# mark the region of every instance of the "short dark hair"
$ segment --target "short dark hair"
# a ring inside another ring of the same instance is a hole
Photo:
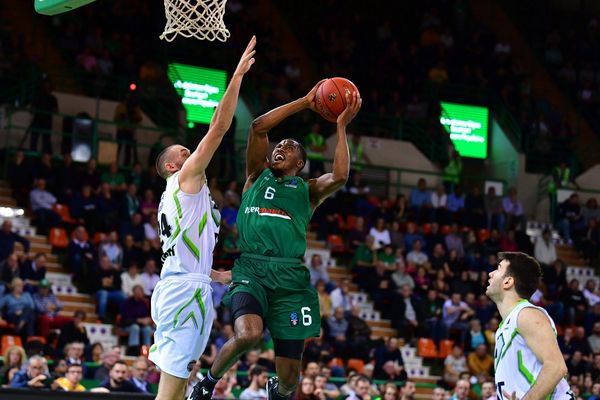
[[[164,149],[160,152],[156,159],[156,169],[158,174],[161,178],[165,179],[170,175],[165,166],[165,164],[170,153],[171,148],[176,145],[170,145]]]
[[[128,367],[125,361],[121,360],[117,360],[110,369],[111,371],[113,370],[115,366],[120,365],[125,365],[123,366]]]
[[[68,363],[67,366],[67,371],[68,373],[71,368],[76,367],[82,369],[83,369],[83,367],[81,363]]]
[[[250,379],[251,379],[256,376],[260,376],[263,373],[267,372],[267,369],[264,367],[260,365],[256,365],[250,369],[249,373]]]
[[[541,267],[536,259],[522,252],[498,252],[498,258],[499,262],[506,259],[509,263],[506,270],[505,276],[512,276],[515,282],[515,289],[518,295],[525,299],[529,299],[538,288],[539,288],[542,275]]]

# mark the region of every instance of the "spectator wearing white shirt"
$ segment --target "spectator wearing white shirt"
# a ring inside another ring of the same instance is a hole
[[[61,217],[51,209],[57,203],[57,199],[53,194],[46,190],[46,180],[41,178],[36,180],[34,189],[30,193],[30,202],[32,211],[35,218],[34,220],[39,229],[38,232],[42,234],[46,234],[49,228],[56,226],[61,222]]]
[[[118,242],[118,235],[116,231],[111,231],[108,236],[108,240],[100,245],[99,253],[99,257],[107,256],[112,264],[116,265],[116,269],[120,269],[123,259],[123,251],[121,246]]]
[[[344,279],[341,283],[340,287],[333,290],[330,295],[332,310],[340,307],[345,311],[350,312],[352,307],[352,304],[349,293],[350,287],[350,279]]]
[[[149,221],[144,224],[144,234],[146,239],[152,242],[155,241],[159,241],[158,232],[159,229],[157,215],[156,213],[151,213],[149,217]]]
[[[391,244],[391,240],[389,231],[385,225],[385,220],[382,218],[378,218],[374,227],[371,228],[369,233],[375,240],[375,249],[380,249],[386,245]]]
[[[330,285],[330,278],[328,274],[327,269],[323,262],[322,257],[318,254],[312,254],[311,261],[309,267],[310,277],[312,286],[316,286],[317,282],[321,279],[326,285]]]
[[[129,266],[126,272],[121,273],[122,290],[125,294],[128,297],[133,295],[133,288],[138,285],[143,287],[143,281],[141,275],[139,274],[138,267],[136,262],[132,261]]]
[[[155,260],[150,258],[146,262],[144,266],[144,272],[140,275],[141,277],[142,285],[144,289],[144,294],[147,296],[151,296],[153,291],[157,284],[160,279],[159,275],[156,273],[156,269],[157,269]]]
[[[545,229],[542,234],[542,236],[537,238],[535,244],[534,251],[534,255],[537,260],[541,263],[547,265],[551,265],[555,262],[557,258],[556,249],[552,239],[552,233],[549,229]]]
[[[413,243],[412,250],[407,254],[406,259],[407,262],[417,266],[426,265],[429,261],[427,254],[421,251],[422,249],[422,245],[421,241],[417,239]]]
[[[596,284],[595,280],[591,279],[589,279],[586,283],[584,291],[583,289],[583,294],[588,303],[590,307],[592,307],[598,303],[600,303],[600,297],[596,289]]]
[[[447,223],[447,203],[448,197],[445,191],[444,186],[440,184],[436,187],[436,191],[431,194],[431,205],[434,210],[435,214],[435,220],[443,224]]]

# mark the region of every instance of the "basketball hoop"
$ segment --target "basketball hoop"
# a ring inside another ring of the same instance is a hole
[[[223,19],[225,10],[226,0],[164,0],[166,20],[167,20],[164,31],[160,38],[170,42],[174,40],[178,34],[188,38],[193,37],[202,40],[218,40],[224,42],[229,38],[230,33],[225,26]]]

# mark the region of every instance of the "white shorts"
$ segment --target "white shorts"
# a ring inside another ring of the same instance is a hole
[[[154,344],[149,351],[149,359],[157,365],[160,370],[179,378],[188,379],[191,370],[190,366],[197,361],[204,351],[208,341],[212,326],[214,315],[214,310],[212,300],[212,290],[209,277],[201,274],[184,274],[168,277],[159,281],[153,292],[151,300],[151,315],[156,327],[154,335]]]

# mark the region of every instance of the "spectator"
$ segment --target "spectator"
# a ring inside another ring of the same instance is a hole
[[[0,231],[0,262],[6,260],[10,255],[14,253],[14,246],[16,242],[20,243],[23,247],[23,251],[26,255],[29,252],[30,244],[29,240],[28,240],[16,233],[12,232],[13,225],[11,220],[5,219],[2,224]]]
[[[570,243],[572,242],[572,237],[578,232],[584,229],[585,225],[581,213],[581,208],[579,202],[579,197],[575,192],[566,200],[560,204],[558,212],[559,215],[558,220],[558,228],[563,238]]]
[[[349,295],[350,291],[350,280],[346,278],[341,281],[340,287],[333,290],[330,295],[331,299],[331,304],[333,309],[340,307],[345,311],[350,311],[352,306],[352,302]]]
[[[120,277],[121,279],[121,289],[123,293],[127,296],[132,296],[134,287],[139,285],[143,288],[144,281],[139,273],[137,262],[131,262],[128,267],[126,272],[121,273]]]
[[[109,165],[109,169],[101,175],[101,182],[109,186],[111,191],[124,191],[126,188],[125,178],[123,174],[119,171],[117,162],[114,162]]]
[[[240,191],[237,186],[237,181],[235,180],[230,181],[224,194],[225,202],[235,209],[239,208],[241,202]]]
[[[118,235],[116,231],[111,231],[108,237],[107,241],[100,245],[99,251],[99,255],[100,259],[107,257],[114,266],[115,269],[120,269],[122,263],[123,255],[123,251],[121,246],[118,242]]]
[[[348,400],[366,400],[368,395],[369,389],[371,385],[369,379],[363,376],[358,376],[354,388],[354,392],[350,393],[345,399]]]
[[[75,364],[84,365],[84,351],[85,347],[83,342],[73,342],[68,344],[64,347],[65,359],[68,364]],[[86,367],[83,365],[84,373],[86,372]]]
[[[417,239],[413,242],[412,249],[406,256],[406,261],[415,268],[419,266],[429,266],[429,259],[426,253],[422,252],[422,241]]]
[[[596,322],[593,327],[593,329],[592,333],[588,338],[588,342],[591,349],[592,353],[597,354],[595,353],[600,353],[600,322]]]
[[[366,288],[368,293],[369,293],[373,296],[373,300],[377,309],[381,310],[382,314],[387,318],[391,315],[394,301],[396,289],[394,282],[391,278],[390,272],[386,269],[385,265],[377,263],[374,269],[374,273],[369,274]]]
[[[479,382],[483,381],[490,378],[493,369],[494,363],[494,359],[490,355],[487,348],[486,344],[479,344],[476,348],[476,350],[470,353],[467,361],[470,373],[478,377]]]
[[[568,324],[573,324],[577,316],[581,316],[585,312],[586,302],[583,293],[579,288],[579,281],[576,279],[572,279],[569,283],[568,287],[563,290],[562,297],[563,302],[566,313],[567,320],[565,322]]]
[[[587,225],[590,219],[595,219],[596,221],[600,220],[600,208],[598,207],[598,203],[596,199],[592,197],[588,199],[585,206],[581,210],[581,214],[583,219],[583,223]]]
[[[97,160],[94,158],[90,158],[88,162],[85,170],[80,181],[85,182],[84,186],[89,185],[92,191],[96,191],[100,187],[101,181],[101,175],[97,168]]]
[[[404,383],[405,384],[400,386],[400,395],[399,400],[414,400],[416,391],[416,387],[415,382],[408,380]]]
[[[41,389],[50,387],[52,380],[49,373],[48,373],[46,360],[42,357],[38,355],[34,355],[29,360],[27,368],[16,373],[11,382],[9,387],[14,388]]]
[[[474,185],[471,194],[467,194],[465,198],[465,219],[466,225],[471,227],[474,229],[478,229],[482,228],[486,226],[485,209],[485,202],[484,197],[481,193],[481,189],[478,185]]]
[[[515,240],[515,230],[513,229],[509,229],[502,237],[500,243],[501,250],[504,252],[515,252],[519,250],[518,246]]]
[[[47,234],[49,229],[56,226],[61,222],[61,218],[52,208],[57,202],[56,197],[48,191],[46,189],[46,181],[43,179],[37,179],[34,188],[30,193],[30,202],[32,211],[40,234]]]
[[[237,228],[237,224],[232,224],[230,230],[226,231],[223,241],[222,249],[224,258],[230,260],[235,260],[240,257],[241,252],[238,241],[239,237],[239,232]]]
[[[76,310],[73,315],[72,321],[62,327],[60,333],[57,346],[58,349],[63,349],[67,343],[71,343],[75,342],[82,343],[88,346],[89,342],[89,339],[84,325],[83,324],[86,318],[86,313],[80,310]]]
[[[112,230],[119,222],[119,203],[116,197],[114,196],[108,183],[102,183],[100,187],[99,193],[96,199],[97,209],[98,215],[102,217],[98,219],[97,229],[104,231]]]
[[[465,196],[462,191],[462,186],[456,186],[453,192],[449,195],[447,200],[448,204],[447,208],[450,215],[452,221],[462,221],[463,211],[465,207]]]
[[[133,286],[133,294],[121,304],[121,326],[129,333],[128,338],[128,347],[132,352],[139,351],[139,345],[151,346],[151,337],[154,331],[152,325],[152,320],[150,314],[150,305],[144,295],[143,287],[140,285]]]
[[[0,299],[7,290],[10,284],[14,278],[18,278],[21,274],[21,270],[19,262],[16,254],[12,253],[5,260],[0,263]]]
[[[350,174],[352,179],[353,173],[362,171],[363,166],[367,164],[372,164],[372,162],[364,151],[363,145],[361,141],[361,136],[356,132],[352,134],[351,139],[348,143],[351,165],[351,169]]]
[[[73,272],[73,282],[81,282],[83,276],[87,276],[91,271],[92,263],[94,259],[94,250],[91,243],[86,238],[87,233],[84,226],[79,225],[74,231],[73,237],[68,246],[67,251],[67,265]]]
[[[149,367],[148,362],[145,357],[140,357],[132,364],[131,371],[131,382],[143,393],[152,393],[152,390],[150,384],[147,379],[148,375]]]
[[[35,304],[35,309],[38,316],[38,331],[40,336],[44,337],[48,337],[50,329],[60,329],[73,320],[70,318],[59,315],[59,312],[63,307],[52,292],[50,284],[48,280],[42,279],[39,284],[39,292],[33,295],[33,300]]]
[[[573,338],[571,346],[574,351],[580,351],[586,359],[591,353],[591,349],[588,341],[586,336],[585,329],[581,326],[575,327],[575,337]]]
[[[1,381],[10,384],[11,380],[7,378],[9,377],[9,372],[14,369],[20,371],[22,367],[27,361],[27,357],[24,350],[21,346],[13,345],[8,347],[5,351],[3,355],[4,364],[0,369],[0,379]]]
[[[361,308],[353,305],[351,314],[347,319],[348,323],[347,336],[349,346],[352,350],[353,354],[353,358],[360,358],[367,362],[370,348],[370,343],[371,329],[364,319],[361,318],[360,314]]]
[[[406,271],[406,266],[402,263],[397,263],[397,270],[393,273],[392,273],[391,277],[396,287],[399,288],[398,292],[400,293],[403,286],[407,286],[411,289],[415,289],[415,283],[413,279]]]
[[[325,152],[327,151],[327,143],[325,137],[320,133],[321,129],[320,124],[314,124],[308,134],[304,138],[304,142],[307,152],[307,157],[309,161],[309,175],[311,178],[320,176],[325,172],[324,167]]]
[[[382,392],[381,400],[397,400],[399,399],[399,395],[397,386],[393,383],[392,384],[391,382],[384,385]]]
[[[360,216],[357,217],[353,227],[348,231],[347,236],[348,242],[351,249],[355,249],[365,243],[367,238],[368,232],[364,226],[364,218]]]
[[[598,292],[596,289],[596,281],[592,279],[589,279],[586,283],[583,293],[584,296],[587,301],[588,305],[592,307],[596,304],[600,303],[600,297]]]
[[[127,219],[125,220],[130,220],[133,216],[135,214],[140,212],[140,203],[137,192],[138,188],[136,184],[131,183],[127,185],[127,189],[123,198],[123,203],[122,207],[123,211],[123,216]]]
[[[385,220],[382,218],[378,218],[375,226],[370,229],[369,234],[371,236],[374,238],[374,249],[377,250],[391,243],[390,234],[388,230],[385,225]]]
[[[464,340],[468,326],[465,321],[474,315],[474,311],[463,301],[462,302],[460,293],[452,293],[452,294],[450,299],[446,300],[443,306],[443,322],[447,332],[451,329],[456,329],[460,331],[461,335],[461,344]]]
[[[225,207],[222,208],[221,213],[221,221],[225,230],[229,230],[232,226],[236,224],[237,217],[239,204],[238,202],[237,192],[234,197],[234,195],[228,191],[229,195],[225,195]]]
[[[46,258],[45,254],[41,253],[37,253],[33,260],[29,260],[23,263],[21,270],[21,277],[24,281],[25,285],[25,290],[30,293],[35,293],[41,281],[45,279],[46,271],[45,265],[46,263]]]
[[[98,311],[98,316],[102,321],[106,315],[106,309],[109,302],[114,303],[120,308],[122,303],[126,300],[126,296],[121,289],[121,280],[118,267],[112,264],[108,256],[102,256],[99,263],[98,278],[96,295]]]
[[[424,178],[420,178],[417,183],[417,188],[412,189],[410,193],[409,200],[409,206],[413,214],[417,220],[422,221],[431,221],[432,217],[431,212],[431,194],[426,188],[426,181]]]
[[[521,201],[517,197],[517,191],[515,187],[508,189],[508,196],[505,197],[502,202],[504,211],[506,215],[506,227],[509,229],[519,229],[519,226],[524,226],[525,218],[523,208]]]
[[[469,323],[470,329],[466,336],[465,345],[465,350],[468,352],[475,351],[479,346],[483,344],[488,344],[484,334],[482,330],[481,323],[478,319],[472,319]]]
[[[340,395],[340,391],[335,384],[328,383],[327,380],[328,379],[325,375],[321,373],[314,378],[315,386],[315,394],[321,398],[322,393],[325,400],[332,400],[336,398]]]
[[[587,368],[585,359],[584,359],[582,354],[580,350],[575,350],[572,355],[566,363],[568,368],[568,371],[571,376],[580,376],[584,374]]]
[[[452,223],[450,232],[445,238],[446,248],[450,251],[455,249],[459,258],[464,258],[464,253],[463,240],[461,236],[458,231],[458,226],[456,223]]]
[[[156,272],[156,262],[152,259],[148,259],[145,264],[144,271],[141,275],[141,279],[144,290],[144,294],[149,297],[152,293],[156,286],[160,278]]]
[[[366,238],[366,242],[362,244],[357,248],[351,263],[352,267],[356,272],[359,278],[359,282],[363,280],[368,272],[369,268],[373,266],[375,261],[375,241],[373,236],[369,235]]]
[[[425,239],[421,233],[417,231],[417,227],[415,223],[409,222],[407,225],[407,231],[405,235],[404,234],[405,240],[405,249],[412,249],[415,241],[418,240],[421,242],[422,247],[426,247],[428,242]],[[432,223],[431,226],[433,232],[435,227],[437,227],[437,223]]]
[[[432,400],[444,400],[448,397],[449,399],[449,396],[446,396],[446,392],[443,388],[439,387],[436,387],[433,389]]]
[[[420,317],[417,313],[420,309],[416,300],[412,295],[412,290],[408,285],[404,285],[400,289],[401,296],[395,304],[392,322],[393,327],[399,332],[406,341],[410,341],[414,337],[419,335],[422,330],[419,324]]]
[[[140,210],[142,214],[146,218],[153,213],[157,213],[159,205],[156,200],[153,191],[147,188],[144,193],[143,199],[140,204]]]
[[[108,350],[103,353],[100,367],[96,370],[94,376],[94,380],[101,381],[105,381],[109,379],[109,376],[114,365],[118,362],[123,362],[119,361],[120,355],[116,350]],[[125,368],[125,374],[126,372],[126,366]]]
[[[240,393],[239,400],[251,400],[258,399],[267,400],[267,393],[265,389],[268,378],[267,370],[263,366],[257,365],[250,369],[249,373],[250,381],[250,385]]]
[[[24,292],[24,282],[19,278],[14,278],[11,283],[12,291],[0,299],[0,310],[7,321],[16,325],[15,332],[24,338],[34,335],[35,313],[34,315],[35,306],[32,298],[29,293]]]
[[[336,350],[337,355],[341,357],[345,355],[345,351],[347,344],[346,338],[346,334],[348,329],[348,322],[344,316],[344,309],[341,307],[336,307],[334,310],[334,314],[327,320],[328,334],[330,341],[333,345]]]
[[[100,224],[100,215],[98,209],[99,206],[97,197],[95,195],[92,191],[92,187],[89,183],[85,183],[82,187],[81,191],[75,194],[69,203],[69,210],[72,217],[76,219],[78,223],[83,224],[88,228],[90,233],[94,233]]]
[[[236,377],[235,372],[230,370],[223,376],[215,386],[213,391],[212,398],[217,399],[229,399],[233,398],[232,389],[237,385],[237,381]]]
[[[311,284],[316,287],[316,283],[320,280],[323,281],[326,285],[330,284],[330,280],[329,275],[321,257],[319,254],[313,254],[311,258],[309,269],[310,275]]]
[[[400,349],[399,348],[399,343],[397,338],[391,337],[386,340],[386,342],[375,349],[374,360],[375,358],[375,375],[378,376],[382,373],[383,367],[387,362],[391,361],[395,366],[402,367],[404,366],[404,364]]]
[[[15,152],[14,159],[8,165],[6,176],[12,190],[12,195],[15,199],[19,207],[26,207],[28,200],[32,184],[34,174],[29,162],[25,159],[25,155],[24,151],[19,149]],[[0,260],[3,260],[1,247],[0,245]]]
[[[470,382],[464,379],[460,379],[456,384],[453,395],[450,398],[450,400],[467,400],[469,396],[470,388]]]
[[[78,364],[68,364],[66,373],[64,377],[56,379],[55,383],[59,386],[62,390],[72,392],[81,392],[87,389],[80,383],[83,378],[83,370],[82,365]]]
[[[552,239],[552,233],[550,229],[546,228],[542,233],[542,236],[537,238],[535,244],[534,254],[536,259],[545,267],[552,265],[557,259],[556,249],[554,243]]]
[[[487,380],[482,383],[481,388],[481,399],[484,400],[497,400],[496,395],[496,386],[493,381],[489,380]]]
[[[588,221],[587,226],[582,233],[581,237],[577,241],[577,246],[580,250],[586,263],[595,266],[597,265],[598,260],[600,237],[600,229],[598,226],[598,221],[594,218],[590,218]]]
[[[127,380],[127,375],[128,369],[126,363],[123,361],[116,361],[110,369],[109,378],[105,380],[100,384],[100,388],[105,388],[108,392],[131,393],[141,393],[141,390],[135,385],[131,382]]]
[[[487,229],[490,230],[493,228],[500,230],[504,230],[505,220],[502,198],[496,196],[496,190],[494,186],[489,186],[487,195],[484,200],[485,210],[487,218]]]
[[[400,230],[400,225],[399,221],[395,220],[392,223],[390,233],[391,246],[399,250],[404,251],[405,247],[405,243],[404,234]]]
[[[321,281],[317,281],[316,286],[317,293],[319,298],[320,310],[320,315],[325,319],[331,315],[332,311],[332,301],[330,296],[327,292],[325,282]]]
[[[52,154],[52,145],[51,141],[52,135],[52,121],[53,113],[58,113],[58,103],[57,99],[52,93],[52,83],[46,78],[42,83],[32,101],[32,105],[33,118],[30,127],[30,132],[31,136],[30,147],[31,151],[37,152],[37,145],[40,134],[42,137],[42,153]]]
[[[459,345],[455,345],[451,354],[445,359],[444,364],[444,379],[446,382],[451,384],[458,381],[460,374],[467,371],[467,363],[463,353],[462,349]]]
[[[59,200],[63,203],[68,203],[70,199],[74,196],[76,192],[81,186],[81,182],[80,178],[81,174],[78,166],[73,163],[73,159],[69,151],[63,153],[63,163],[57,170],[55,174],[56,178],[55,192],[59,194]]]
[[[431,194],[431,203],[434,210],[435,220],[443,223],[447,223],[447,201],[448,197],[444,189],[444,185],[441,184],[436,187],[436,191]]]

